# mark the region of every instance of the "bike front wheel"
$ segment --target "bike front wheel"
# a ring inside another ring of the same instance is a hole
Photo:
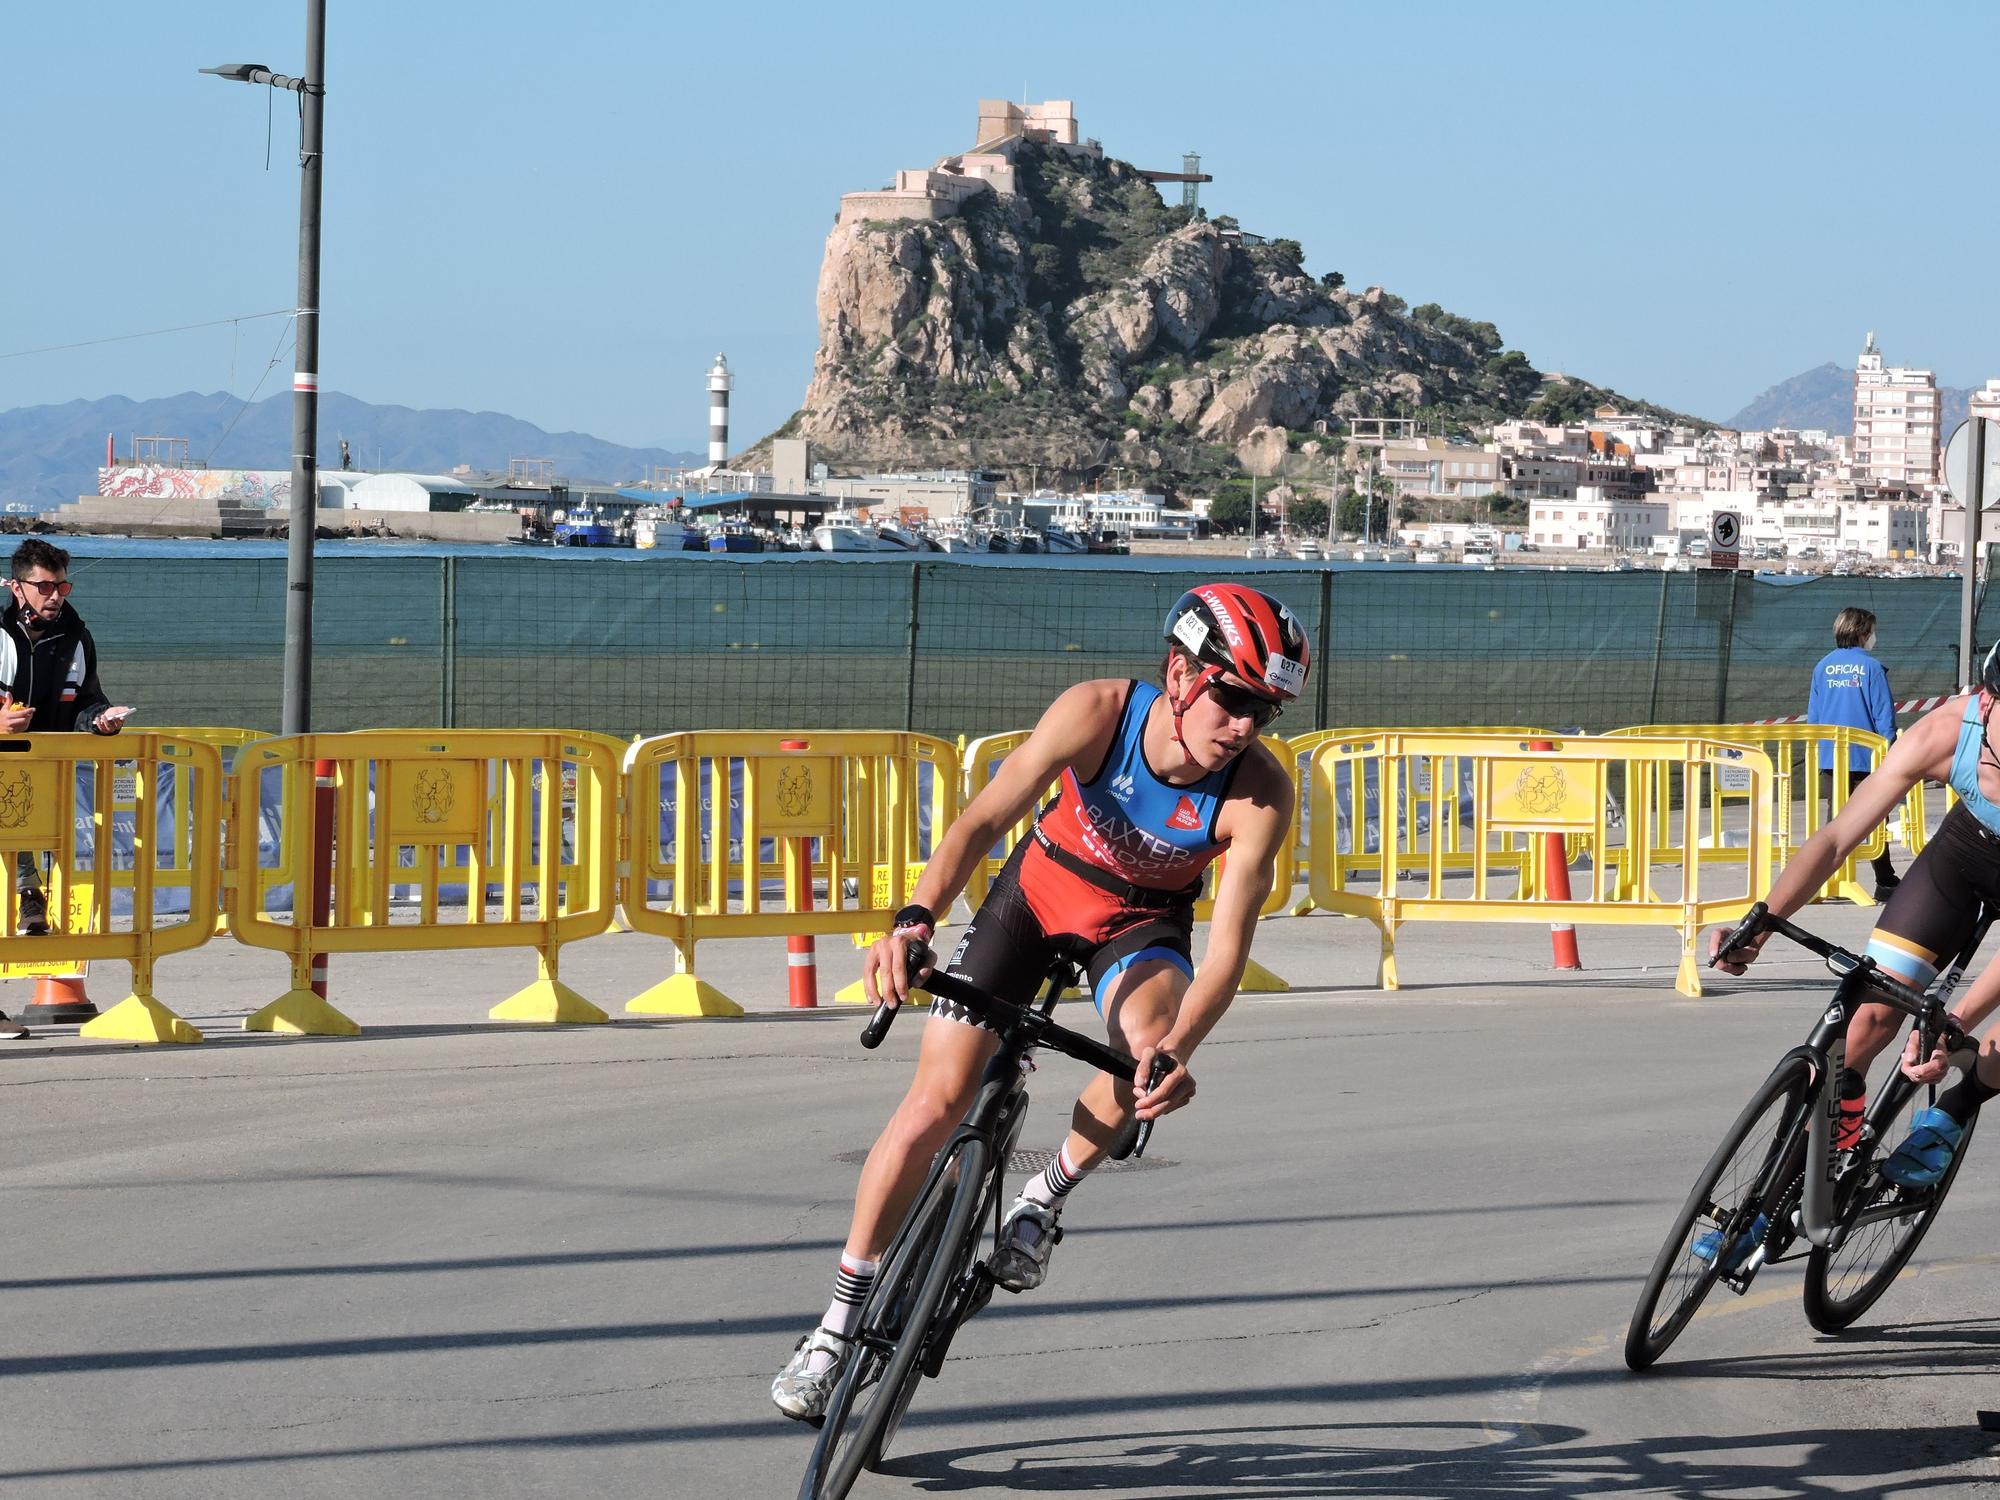
[[[1785,1187],[1803,1147],[1813,1089],[1813,1069],[1804,1057],[1789,1057],[1771,1074],[1736,1119],[1702,1171],[1651,1268],[1628,1327],[1624,1360],[1635,1371],[1646,1369],[1665,1352],[1693,1316],[1724,1267],[1736,1262],[1758,1217]]]
[[[989,1147],[982,1138],[961,1139],[929,1180],[910,1212],[864,1306],[854,1353],[831,1397],[800,1493],[800,1500],[843,1500],[861,1471],[879,1463],[888,1440],[905,1411],[921,1373],[919,1362],[945,1293],[972,1248],[980,1229],[979,1213],[989,1164]]]
[[[1804,1279],[1804,1311],[1813,1328],[1826,1334],[1842,1331],[1863,1315],[1889,1288],[1914,1253],[1938,1213],[1970,1146],[1977,1115],[1968,1122],[1956,1153],[1937,1184],[1927,1188],[1905,1189],[1879,1175],[1879,1160],[1874,1162],[1839,1214],[1841,1235],[1837,1249],[1814,1248],[1809,1256]],[[1914,1085],[1900,1092],[1889,1086],[1879,1102],[1882,1116],[1876,1136],[1885,1157],[1909,1134],[1911,1121],[1926,1095]]]

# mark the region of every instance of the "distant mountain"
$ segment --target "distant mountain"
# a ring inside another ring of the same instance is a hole
[[[1763,430],[1775,427],[1818,429],[1840,434],[1851,434],[1854,385],[1853,369],[1830,362],[1770,387],[1724,423],[1735,430]],[[1947,437],[1968,414],[1970,389],[1940,387],[1942,439]]]
[[[23,501],[46,509],[95,491],[107,435],[114,435],[119,456],[126,456],[133,434],[187,437],[191,456],[215,467],[290,469],[291,395],[283,392],[248,406],[225,393],[189,394],[141,402],[118,396],[0,412],[0,502]],[[339,438],[350,443],[355,468],[443,473],[460,464],[504,472],[510,458],[551,458],[559,477],[609,481],[642,479],[652,466],[702,463],[703,454],[619,445],[577,432],[552,433],[503,414],[376,405],[330,391],[319,402],[319,452],[322,469],[339,467]]]

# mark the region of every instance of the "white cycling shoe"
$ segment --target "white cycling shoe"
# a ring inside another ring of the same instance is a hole
[[[791,1358],[773,1381],[770,1397],[782,1413],[796,1420],[814,1422],[823,1417],[832,1392],[840,1379],[853,1348],[851,1339],[831,1332],[823,1327],[816,1327],[812,1332],[801,1338]],[[814,1368],[816,1355],[831,1356],[820,1368]]]
[[[1044,1282],[1052,1249],[1062,1236],[1058,1210],[1024,1197],[1017,1200],[1002,1223],[996,1249],[988,1262],[988,1272],[997,1285],[1012,1292],[1032,1290]]]

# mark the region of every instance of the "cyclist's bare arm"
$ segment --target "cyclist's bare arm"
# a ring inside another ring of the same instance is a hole
[[[1126,684],[1121,680],[1104,679],[1080,683],[1064,691],[1044,713],[1030,737],[1004,759],[994,777],[961,812],[941,838],[911,894],[911,902],[942,916],[961,892],[976,866],[1066,768],[1093,768],[1102,761],[1116,726]],[[907,972],[903,941],[891,937],[878,940],[863,957],[863,988],[871,1004],[890,997],[897,1005],[906,1000],[913,977]]]
[[[1140,1049],[1138,1075],[1142,1083],[1149,1075],[1153,1053],[1164,1050],[1177,1065],[1152,1089],[1136,1093],[1137,1113],[1144,1120],[1178,1109],[1193,1096],[1193,1079],[1187,1068],[1189,1058],[1221,1018],[1236,995],[1262,906],[1271,891],[1274,859],[1292,819],[1294,796],[1289,776],[1265,747],[1257,743],[1248,750],[1217,824],[1217,836],[1227,841],[1228,853],[1218,877],[1208,939],[1199,968],[1180,1005],[1173,1025],[1155,1048]]]
[[[1764,900],[1774,916],[1787,918],[1799,910],[1879,824],[1883,822],[1919,780],[1948,777],[1965,700],[1953,699],[1927,715],[1892,745],[1878,767],[1852,792],[1838,814],[1810,836],[1786,866]],[[1727,972],[1741,974],[1768,940],[1768,933],[1737,953],[1745,956],[1724,960],[1719,966]],[[1711,957],[1717,952],[1724,930],[1718,929],[1711,937]]]

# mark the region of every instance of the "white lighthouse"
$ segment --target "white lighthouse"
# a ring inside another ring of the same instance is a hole
[[[726,462],[728,455],[729,401],[733,380],[723,353],[718,353],[707,377],[709,397],[709,427],[708,462],[711,467],[719,467]]]

